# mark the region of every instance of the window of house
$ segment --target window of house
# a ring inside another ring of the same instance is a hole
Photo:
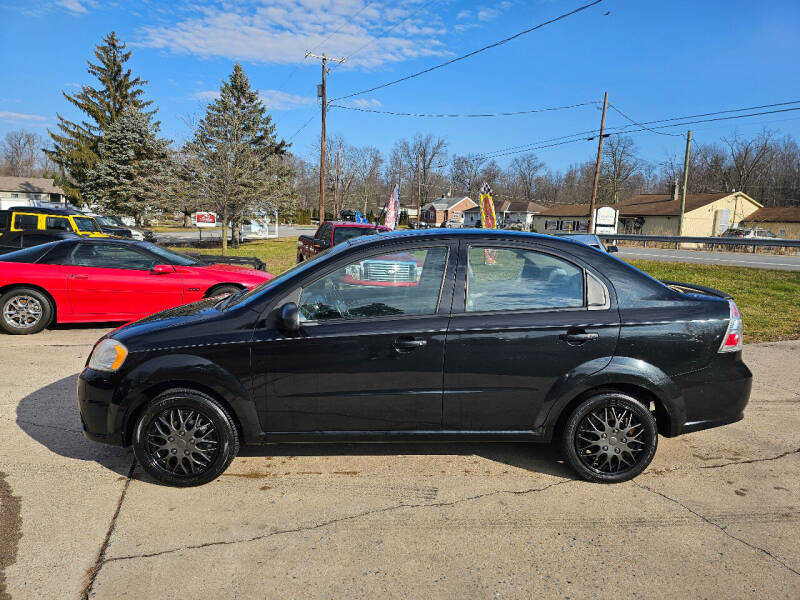
[[[584,306],[584,283],[583,270],[572,263],[552,255],[524,249],[471,246],[468,255],[467,311],[471,312],[579,307]]]

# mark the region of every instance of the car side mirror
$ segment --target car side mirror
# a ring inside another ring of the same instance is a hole
[[[300,328],[299,310],[297,304],[293,302],[289,302],[280,307],[280,323],[281,327],[285,332],[292,333],[297,333]]]
[[[151,270],[151,273],[158,275],[170,274],[175,272],[174,268],[170,265],[159,264],[154,266]]]
[[[610,253],[616,253],[618,252],[618,248],[616,245],[612,245],[607,247],[607,252]]]

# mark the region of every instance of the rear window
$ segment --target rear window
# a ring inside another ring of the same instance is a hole
[[[379,232],[376,228],[366,227],[337,227],[334,231],[334,237],[333,242],[335,246],[350,239],[366,235],[375,234]]]
[[[48,243],[8,253],[0,256],[0,261],[5,262],[28,263],[33,263],[37,262],[55,246],[55,243]]]

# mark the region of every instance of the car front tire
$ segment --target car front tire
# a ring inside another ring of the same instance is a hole
[[[164,392],[151,401],[136,423],[132,440],[135,456],[146,472],[159,482],[176,487],[198,486],[214,480],[224,472],[238,453],[239,441],[237,430],[232,418],[222,405],[204,393],[189,389],[173,389]]]
[[[580,403],[569,416],[564,428],[561,442],[564,455],[575,472],[585,480],[601,483],[616,483],[629,480],[637,476],[650,464],[657,448],[658,432],[655,419],[646,406],[632,396],[616,391],[603,391],[593,395]]]
[[[8,334],[17,335],[32,334],[40,332],[52,321],[54,314],[54,308],[50,299],[42,292],[33,288],[20,287],[9,290],[0,296],[0,328]]]

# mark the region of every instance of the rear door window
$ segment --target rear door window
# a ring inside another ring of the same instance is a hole
[[[375,234],[379,232],[376,228],[364,227],[337,227],[334,231],[334,237],[333,244],[337,245],[347,240],[365,235]]]
[[[468,255],[467,312],[509,311],[568,308],[577,308],[585,305],[584,280],[583,270],[575,264],[550,254],[525,249],[470,246]]]

